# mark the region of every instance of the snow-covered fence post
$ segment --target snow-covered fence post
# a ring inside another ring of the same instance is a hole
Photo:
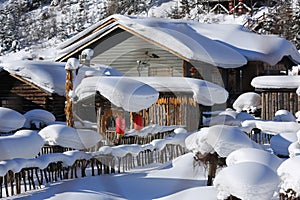
[[[69,58],[65,66],[66,74],[66,86],[65,84],[66,90],[66,101],[65,108],[66,120],[66,124],[71,127],[74,127],[73,110],[72,112],[73,106],[72,100],[73,90],[73,70],[77,70],[79,67],[79,62],[77,59],[73,58]]]

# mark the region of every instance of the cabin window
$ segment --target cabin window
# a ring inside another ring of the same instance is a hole
[[[169,76],[167,77],[173,76],[173,67],[149,67],[148,70],[148,76]]]

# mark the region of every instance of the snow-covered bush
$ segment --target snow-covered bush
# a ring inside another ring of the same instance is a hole
[[[24,116],[18,112],[14,110],[8,108],[0,107],[0,132],[8,132],[22,128],[26,120]]]
[[[218,191],[218,199],[225,199],[231,195],[244,200],[254,200],[252,199],[268,200],[272,199],[273,196],[277,189],[279,182],[279,178],[277,174],[270,168],[260,163],[254,162],[243,162],[225,168],[220,171],[217,175],[214,181],[214,185]]]
[[[1,136],[0,139],[0,160],[7,160],[15,158],[33,158],[37,156],[44,144],[44,142],[40,135],[36,131],[30,130],[19,130],[21,131],[17,131],[14,135],[8,136]]]
[[[97,144],[102,138],[99,133],[95,131],[86,129],[77,129],[61,124],[54,124],[46,127],[42,129],[39,133],[44,140],[46,144],[53,145],[58,145],[64,147],[76,149],[80,150],[83,149],[89,148]]]
[[[253,113],[259,109],[261,108],[261,97],[259,94],[252,92],[248,92],[242,94],[237,98],[233,104],[233,107],[237,112],[246,111],[249,113]]]
[[[34,126],[34,127],[39,129],[44,127],[54,122],[55,122],[56,119],[54,115],[50,112],[45,110],[39,109],[34,109],[25,113],[24,116],[26,119],[24,126],[26,128],[30,128]]]

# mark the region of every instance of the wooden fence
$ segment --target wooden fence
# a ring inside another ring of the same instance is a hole
[[[161,132],[154,134],[150,134],[146,136],[133,135],[120,137],[118,139],[118,137],[115,131],[113,131],[107,130],[105,133],[106,138],[114,144],[136,144],[143,145],[149,143],[155,139],[163,139],[167,136],[175,132],[171,131]]]
[[[70,179],[87,176],[87,168],[92,176],[104,174],[120,173],[123,172],[128,171],[135,167],[148,165],[152,163],[164,163],[186,153],[185,149],[179,145],[168,144],[161,150],[155,150],[153,151],[147,150],[140,152],[136,157],[129,153],[123,157],[115,157],[110,154],[106,155],[95,155],[91,158],[87,160],[86,159],[76,160],[72,166],[65,166],[62,161],[50,163],[46,168],[42,169],[35,167],[21,169],[19,172],[14,172],[10,169],[4,176],[0,176],[0,198],[16,195],[31,190],[39,189],[43,185],[47,183],[56,182],[61,180]],[[49,150],[52,148],[47,146],[48,153],[51,152],[57,151],[58,146],[54,146],[56,150]]]
[[[261,117],[266,120],[272,120],[275,115],[276,111],[280,110],[281,109],[287,110],[293,114],[295,114],[300,109],[300,105],[299,98],[297,94],[295,89],[256,89],[257,92],[261,94],[262,100],[262,104]]]

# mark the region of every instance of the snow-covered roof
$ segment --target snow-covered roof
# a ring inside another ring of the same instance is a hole
[[[224,68],[233,68],[243,66],[249,61],[263,61],[272,65],[277,64],[284,56],[288,56],[295,62],[300,63],[300,54],[292,43],[278,36],[272,35],[261,35],[251,32],[241,25],[231,24],[202,24],[194,21],[176,20],[157,18],[152,18],[118,15],[113,15],[95,24],[63,43],[58,48],[59,50],[57,60],[61,60],[70,53],[83,50],[80,48],[98,37],[102,34],[110,30],[117,28],[121,28],[150,41],[180,56],[189,61],[200,61]]]
[[[291,89],[296,89],[299,87],[300,83],[300,76],[258,76],[260,77],[256,77],[251,81],[251,85],[256,88],[265,89],[278,89],[282,88]]]
[[[84,78],[80,84],[75,89],[75,93],[80,101],[81,100],[93,97],[97,91],[115,105],[129,111],[138,111],[150,107],[158,98],[158,92],[181,92],[193,94],[193,98],[197,103],[209,106],[226,102],[229,93],[223,88],[215,84],[203,80],[180,77],[124,77],[118,76],[110,77],[96,76],[94,77],[90,77]]]
[[[64,96],[65,94],[65,85],[66,77],[65,64],[67,63],[61,62],[39,61],[21,60],[16,61],[11,61],[0,63],[0,69],[3,69],[13,75],[20,77],[29,82],[30,82],[44,90],[50,93],[55,93]],[[94,65],[90,67],[83,66],[80,70],[83,72],[78,76],[78,79],[81,79],[92,74],[95,75],[102,75],[106,76],[115,75],[122,75],[121,73],[114,69],[108,66],[100,65]]]
[[[21,77],[25,80],[34,84],[44,90],[50,93],[56,93],[60,95],[65,95],[65,81],[66,75],[64,67],[65,63],[61,63],[45,61],[38,61],[20,60],[18,61],[12,61],[5,63],[1,63],[0,66],[5,70],[11,74]]]

